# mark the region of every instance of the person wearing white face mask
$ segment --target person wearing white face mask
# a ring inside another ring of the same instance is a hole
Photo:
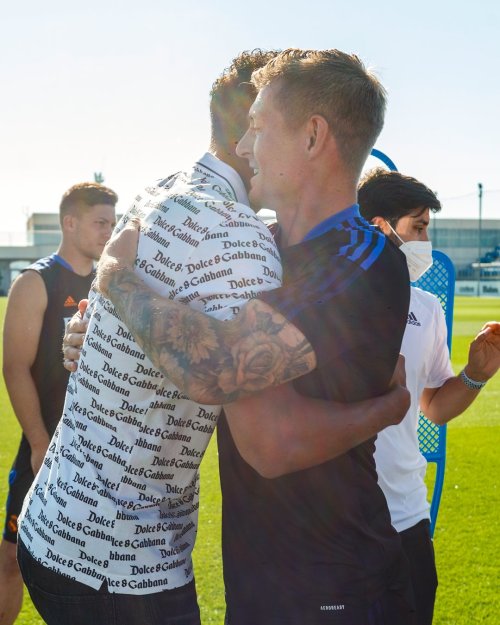
[[[400,242],[399,248],[406,256],[410,279],[413,283],[420,279],[433,264],[432,249],[432,243],[428,240],[403,240],[393,227],[391,226],[390,222],[384,219],[390,230]],[[413,220],[413,226],[423,234],[419,235],[427,237],[427,229],[429,217],[429,207],[422,209],[420,208],[416,209],[415,214],[411,214],[406,217],[409,221],[410,228]]]
[[[401,351],[405,358],[407,383],[411,396],[411,406],[403,421],[398,425],[389,427],[378,434],[375,456],[379,483],[386,496],[393,524],[400,534],[403,546],[410,563],[414,592],[416,601],[418,625],[430,625],[432,621],[437,583],[433,544],[430,535],[429,507],[424,479],[427,463],[419,451],[417,428],[420,408],[431,421],[442,424],[461,414],[477,397],[481,389],[500,367],[500,322],[487,322],[471,344],[467,364],[458,376],[454,376],[449,357],[445,319],[440,303],[434,296],[412,286],[407,326],[404,336]],[[368,172],[357,189],[361,215],[376,225],[393,241],[406,256],[411,282],[418,280],[432,265],[432,245],[428,238],[429,212],[439,212],[441,205],[435,193],[414,178],[396,172],[378,169]]]

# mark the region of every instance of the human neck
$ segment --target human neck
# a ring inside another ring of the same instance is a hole
[[[93,260],[85,256],[71,246],[67,244],[63,241],[59,247],[56,253],[68,263],[76,274],[83,276],[89,275],[93,268]]]
[[[331,188],[323,193],[317,191],[301,198],[295,206],[276,211],[281,233],[282,247],[286,247],[300,243],[313,228],[326,219],[342,211],[357,201],[356,191],[355,187],[351,188],[337,186],[337,188]]]
[[[219,145],[214,142],[212,142],[208,151],[214,156],[227,165],[234,169],[237,174],[243,179],[242,172],[247,166],[245,161],[239,157],[234,153],[234,148],[230,149]]]

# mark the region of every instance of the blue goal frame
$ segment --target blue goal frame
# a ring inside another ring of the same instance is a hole
[[[418,435],[420,451],[429,463],[436,463],[436,474],[432,493],[430,513],[431,521],[431,537],[434,533],[444,482],[446,458],[446,443],[447,425],[439,426],[427,419],[424,414],[420,413],[418,428]],[[455,270],[451,259],[441,251],[433,250],[433,265],[418,281],[411,284],[435,295],[442,305],[447,327],[447,342],[451,355],[455,281]]]

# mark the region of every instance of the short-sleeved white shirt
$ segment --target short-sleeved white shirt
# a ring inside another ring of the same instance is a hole
[[[403,421],[398,425],[388,427],[377,435],[375,457],[379,484],[387,499],[393,525],[398,531],[402,531],[429,517],[429,504],[427,500],[427,491],[424,480],[427,464],[419,449],[417,433],[419,413],[419,401],[424,388],[439,388],[454,374],[451,366],[447,344],[447,328],[441,305],[436,297],[416,287],[412,287],[407,325],[403,339],[401,351],[405,358],[407,387],[411,395],[411,406]]]
[[[105,580],[111,593],[145,594],[182,586],[192,579],[191,554],[196,534],[198,501],[198,469],[221,408],[193,403],[157,371],[134,340],[108,300],[91,291],[89,310],[90,321],[78,370],[70,379],[63,416],[20,516],[19,535],[31,554],[45,566],[98,589]],[[248,206],[243,184],[233,169],[207,153],[189,172],[177,174],[145,189],[136,199],[129,212],[142,216],[148,227],[140,236],[136,272],[154,291],[221,319],[231,318],[245,302],[263,290],[278,287],[281,277],[280,259],[271,234]],[[200,352],[207,347],[199,343]]]

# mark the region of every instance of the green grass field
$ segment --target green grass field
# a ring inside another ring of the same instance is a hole
[[[449,426],[447,470],[435,538],[435,545],[440,582],[434,624],[439,625],[498,625],[500,621],[500,461],[496,445],[500,443],[500,374],[484,388],[475,404],[463,415]],[[219,625],[223,623],[224,603],[221,573],[220,540],[220,495],[217,472],[217,449],[213,441],[201,466],[202,482],[199,531],[195,551],[195,567],[203,625]],[[500,299],[456,298],[453,338],[453,365],[457,373],[466,362],[469,341],[485,320],[500,319]],[[0,500],[5,501],[8,471],[18,443],[19,428],[11,410],[2,380],[0,387]],[[22,625],[38,625],[42,622],[28,599],[25,599],[23,610],[16,623]],[[6,299],[0,297],[0,318],[3,322]],[[4,512],[3,507],[0,519],[3,527]]]

